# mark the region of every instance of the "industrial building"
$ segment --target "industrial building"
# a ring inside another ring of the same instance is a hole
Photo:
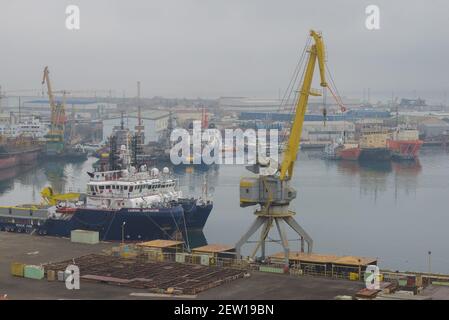
[[[439,136],[448,132],[449,132],[449,124],[445,121],[438,119],[434,118],[430,118],[421,122],[418,126],[419,131],[421,135],[427,138],[429,138]]]
[[[353,136],[355,132],[355,127],[354,123],[346,121],[333,121],[324,123],[323,121],[305,121],[304,123],[302,139],[312,141],[330,141],[335,140],[341,137],[344,133],[348,136]]]

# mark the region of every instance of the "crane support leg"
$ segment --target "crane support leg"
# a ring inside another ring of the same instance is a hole
[[[242,247],[249,239],[266,221],[265,219],[261,217],[257,217],[256,219],[248,230],[237,243],[235,246],[237,259],[241,259],[241,249]]]
[[[265,258],[265,241],[269,233],[272,223],[272,219],[270,218],[266,218],[264,224],[264,225],[261,231],[259,241],[256,246],[252,253],[251,258],[254,258],[259,248],[260,246],[261,248],[261,259],[264,260]]]
[[[277,228],[279,233],[282,245],[284,250],[285,266],[288,267],[289,265],[289,252],[290,252],[288,240],[286,235],[283,223],[283,219],[275,219],[276,225]]]
[[[313,241],[312,239],[306,232],[298,223],[296,220],[291,217],[287,217],[283,219],[285,220],[285,222],[303,238],[306,242],[308,246],[308,253],[312,253],[313,247]]]

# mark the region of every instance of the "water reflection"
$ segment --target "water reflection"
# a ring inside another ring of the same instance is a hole
[[[449,262],[449,256],[444,246],[449,240],[446,230],[448,223],[446,212],[449,205],[449,199],[446,195],[449,187],[449,155],[446,151],[423,149],[419,162],[363,163],[344,161],[323,161],[317,153],[301,152],[292,183],[299,192],[294,204],[299,217],[316,241],[317,252],[340,254],[372,255],[382,257],[382,266],[394,268],[405,268],[394,257],[410,261],[410,269],[420,269],[421,254],[431,249],[435,253],[434,270],[447,270],[447,264],[438,263],[436,256]],[[172,168],[185,195],[204,196],[206,186],[208,196],[214,199],[214,207],[203,231],[189,234],[190,247],[196,247],[211,243],[235,243],[254,220],[253,208],[243,209],[239,207],[239,181],[241,176],[250,174],[243,166],[180,166]],[[86,172],[91,170],[95,159],[89,158],[85,163],[71,164],[61,162],[43,163],[34,168],[0,171],[0,205],[12,205],[22,203],[40,202],[40,190],[46,186],[51,186],[60,193],[74,188],[83,191],[89,178]],[[382,228],[382,237],[378,237],[378,228]],[[373,224],[378,227],[366,228]],[[419,239],[415,234],[423,234]]]
[[[34,165],[32,166],[21,166],[4,169],[0,170],[0,194],[14,190],[15,181],[23,184],[30,185],[35,182],[30,179],[30,175],[35,171],[38,166]]]
[[[422,166],[419,160],[414,161],[388,162],[368,162],[346,161],[339,161],[333,164],[326,164],[331,166],[335,165],[339,174],[350,177],[358,177],[358,181],[360,188],[360,195],[365,196],[372,196],[376,202],[380,194],[388,191],[390,185],[394,186],[396,198],[394,199],[398,200],[398,190],[404,190],[406,194],[416,191],[418,184],[418,177],[422,171]]]
[[[190,195],[201,195],[204,197],[211,197],[215,192],[215,188],[219,183],[219,166],[207,166],[200,165],[196,166],[175,166],[173,169],[175,174],[179,181],[180,186],[183,191]]]

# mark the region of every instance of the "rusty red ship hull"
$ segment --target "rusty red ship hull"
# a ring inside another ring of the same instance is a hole
[[[404,160],[414,160],[418,158],[419,152],[422,145],[424,141],[418,140],[387,140],[387,148],[391,151],[393,159]]]
[[[338,158],[344,160],[356,161],[359,159],[361,151],[360,147],[356,146],[358,147],[339,148],[337,148],[336,153]]]
[[[0,145],[0,169],[6,169],[24,165],[31,165],[37,161],[40,152],[42,148],[37,141],[31,138],[21,137],[19,138],[14,138],[4,139]]]
[[[28,150],[24,151],[15,153],[4,153],[0,154],[0,170],[14,167],[24,165],[29,165],[33,164],[37,159],[41,148],[35,148]]]

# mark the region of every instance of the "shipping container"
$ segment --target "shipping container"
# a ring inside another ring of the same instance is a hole
[[[94,231],[82,230],[72,230],[71,233],[71,242],[77,243],[92,244],[98,244],[99,242],[99,232]]]
[[[359,280],[359,274],[354,272],[350,272],[349,275],[349,279],[353,281],[355,281]]]
[[[55,281],[56,279],[56,272],[53,270],[48,270],[47,273],[47,280],[50,281]]]
[[[133,252],[122,252],[121,255],[121,257],[128,259],[133,259],[137,257],[137,253]]]
[[[65,280],[64,271],[58,271],[57,274],[57,280],[62,282],[63,281]]]
[[[185,254],[183,253],[176,253],[176,262],[181,263],[185,263]]]
[[[201,262],[200,261],[201,265],[205,265],[208,266],[209,264],[209,255],[202,255],[200,256]]]
[[[407,279],[399,279],[398,282],[399,286],[403,286],[403,287],[407,286]]]
[[[22,277],[24,276],[24,264],[20,263],[11,263],[11,273],[13,276]]]
[[[40,266],[30,265],[25,265],[24,268],[24,277],[26,278],[40,280],[44,278],[44,268]]]
[[[284,273],[284,269],[280,268],[264,266],[260,266],[259,269],[259,271],[263,272],[276,273]]]
[[[22,263],[14,262],[12,263],[11,264],[11,274],[16,277],[23,277],[24,273],[24,269],[25,265]]]

